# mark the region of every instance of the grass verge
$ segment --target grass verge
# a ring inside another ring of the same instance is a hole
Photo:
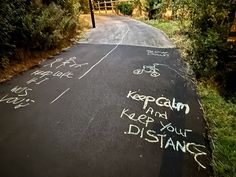
[[[209,81],[196,81],[198,92],[201,99],[202,104],[204,111],[204,116],[205,116],[209,126],[209,137],[212,141],[212,148],[213,154],[212,165],[214,172],[215,177],[236,177],[236,105],[231,102],[220,96],[220,94],[217,90],[217,86],[213,82]],[[191,42],[185,34],[183,28],[187,25],[177,21],[148,20],[146,21],[142,21],[152,26],[161,30],[166,33],[179,50],[184,60],[187,61],[187,50],[191,43]]]
[[[198,90],[203,106],[205,116],[209,124],[209,131],[213,144],[213,157],[212,164],[216,177],[236,177],[236,105],[226,100],[220,96],[218,92],[216,87],[209,84],[209,82],[198,82],[197,86]]]

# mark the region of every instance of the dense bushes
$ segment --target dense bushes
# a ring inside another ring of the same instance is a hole
[[[0,32],[0,67],[6,67],[10,60],[18,60],[22,58],[17,58],[16,49],[28,50],[32,51],[36,50],[38,51],[52,49],[58,47],[60,47],[64,40],[72,37],[76,29],[77,24],[76,20],[76,16],[78,12],[79,4],[72,0],[68,1],[63,0],[47,1],[42,1],[46,4],[37,5],[30,1],[20,0],[12,0],[10,3],[6,0],[2,0],[0,4],[1,5],[0,14],[0,23],[1,27]]]
[[[86,14],[90,12],[89,6],[88,3],[89,5],[89,0],[79,0],[79,2],[81,6],[80,5],[80,10]]]
[[[236,63],[233,61],[236,59],[231,57],[231,53],[235,50],[236,45],[228,42],[227,41],[230,31],[233,20],[232,16],[234,16],[235,12],[235,4],[231,4],[228,0],[203,0],[199,1],[191,0],[185,0],[185,4],[188,4],[190,26],[189,27],[187,33],[190,38],[192,42],[189,48],[189,61],[192,67],[196,74],[197,78],[210,79],[217,82],[223,94],[226,96],[236,91],[236,84],[232,80],[233,76],[236,72]]]
[[[203,107],[204,111],[204,115],[208,123],[208,131],[212,144],[212,165],[215,177],[231,177],[235,176],[236,152],[235,150],[236,146],[235,125],[236,127],[236,97],[235,88],[236,60],[231,55],[235,57],[236,51],[235,47],[236,43],[229,43],[227,40],[231,23],[235,14],[236,4],[229,4],[234,1],[218,0],[175,0],[173,10],[175,17],[179,19],[175,21],[152,20],[147,22],[150,24],[164,31],[170,36],[182,53],[186,54],[185,50],[189,51],[186,60],[191,63],[199,82],[196,83]],[[226,92],[228,97],[225,97]],[[223,92],[224,97],[221,96]],[[228,85],[229,87],[224,87]]]
[[[151,19],[156,19],[161,17],[161,13],[163,12],[165,7],[166,7],[166,3],[164,0],[164,2],[161,0],[146,0],[145,5],[145,10],[148,14],[148,18]]]
[[[30,49],[37,49],[44,50],[54,48],[60,46],[60,44],[64,38],[70,37],[70,35],[72,35],[76,28],[76,23],[73,17],[67,16],[63,10],[58,6],[57,6],[53,3],[46,8],[42,9],[38,9],[30,14],[26,14],[23,20],[22,21],[22,27],[20,30],[21,35],[23,40],[22,41],[19,45],[25,48]]]
[[[120,2],[117,7],[117,8],[122,14],[127,15],[132,15],[133,7],[132,3],[126,2]]]
[[[230,7],[230,3],[226,0],[210,0],[206,1],[197,1],[192,5],[190,6],[191,14],[191,27],[189,31],[189,34],[192,40],[192,47],[190,52],[190,56],[192,56],[191,62],[195,71],[197,76],[204,77],[214,77],[219,74],[219,71],[223,71],[224,67],[228,60],[227,56],[230,46],[227,42],[228,37],[231,24],[229,19]]]
[[[230,28],[232,24],[234,17],[236,6],[235,2],[227,0],[176,0],[172,1],[162,0],[146,0],[146,11],[148,14],[149,19],[156,19],[161,18],[161,14],[171,7],[173,16],[182,22],[182,33],[187,35],[191,41],[191,45],[188,46],[188,61],[191,65],[198,79],[199,78],[210,79],[218,82],[220,87],[227,91],[232,88],[236,89],[236,84],[232,82],[232,75],[236,73],[236,69],[235,58],[230,57],[236,52],[235,48],[236,44],[229,43],[227,40],[230,32]]]

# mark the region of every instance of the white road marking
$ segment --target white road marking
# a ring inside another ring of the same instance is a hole
[[[71,89],[69,88],[67,89],[63,92],[56,98],[49,104],[52,104],[57,100],[68,91]]]
[[[85,76],[95,67],[100,63],[106,58],[107,58],[107,56],[113,52],[123,41],[125,37],[128,33],[129,32],[129,28],[127,24],[126,27],[127,25],[127,30],[125,34],[123,36],[120,42],[112,49],[104,56],[96,63],[86,71],[83,75],[78,78],[81,79]]]

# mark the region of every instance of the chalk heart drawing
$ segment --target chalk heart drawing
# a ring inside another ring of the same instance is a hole
[[[152,64],[154,65],[143,65],[142,69],[137,69],[133,70],[133,74],[138,75],[140,75],[144,73],[150,74],[151,77],[158,77],[160,76],[159,69],[156,67],[160,64],[156,63]]]

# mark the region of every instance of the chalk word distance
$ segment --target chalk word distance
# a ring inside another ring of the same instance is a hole
[[[125,135],[129,135],[136,136],[150,143],[157,143],[160,148],[163,149],[168,149],[179,152],[188,153],[193,156],[198,165],[204,169],[206,169],[206,168],[201,161],[204,160],[200,157],[207,155],[206,151],[205,153],[206,147],[204,145],[193,143],[195,142],[190,142],[175,140],[167,135],[168,132],[183,138],[187,138],[187,135],[193,131],[189,129],[183,129],[175,127],[172,123],[163,123],[162,121],[158,121],[161,126],[160,128],[157,128],[157,126],[154,126],[155,120],[155,119],[144,114],[137,115],[134,111],[131,112],[128,108],[124,108],[121,113],[120,118],[122,119],[127,118],[132,121],[133,121],[133,123],[129,124],[128,129],[129,130],[124,132]],[[155,130],[149,128],[150,126],[151,124],[151,128],[156,127]],[[138,123],[137,125],[133,124],[134,123]]]
[[[188,104],[185,104],[180,102],[176,102],[176,100],[177,99],[173,98],[171,100],[167,98],[162,96],[157,98],[153,97],[154,96],[149,96],[138,94],[137,91],[129,91],[128,95],[127,93],[127,98],[128,98],[132,99],[136,101],[143,102],[143,109],[146,109],[150,102],[151,103],[155,103],[157,106],[162,107],[166,107],[170,109],[171,110],[181,111],[183,110],[185,114],[188,114],[190,112],[190,108]]]
[[[139,126],[133,124],[129,124],[128,131],[124,132],[125,135],[129,135],[138,136],[139,138],[144,140],[150,143],[157,143],[161,149],[169,149],[175,151],[184,153],[188,153],[192,155],[193,156],[195,161],[198,165],[204,169],[206,169],[206,168],[200,160],[201,159],[202,160],[201,156],[207,156],[207,153],[205,152],[206,148],[204,145],[193,143],[195,142],[190,142],[174,140],[173,138],[169,137],[165,134],[157,133],[157,131],[149,129],[144,128],[140,128]]]
[[[160,65],[156,63],[152,64],[154,65],[145,65],[141,68],[143,69],[137,69],[133,71],[133,74],[138,75],[140,75],[144,73],[150,74],[151,77],[156,77],[160,76],[159,70],[156,66]]]

